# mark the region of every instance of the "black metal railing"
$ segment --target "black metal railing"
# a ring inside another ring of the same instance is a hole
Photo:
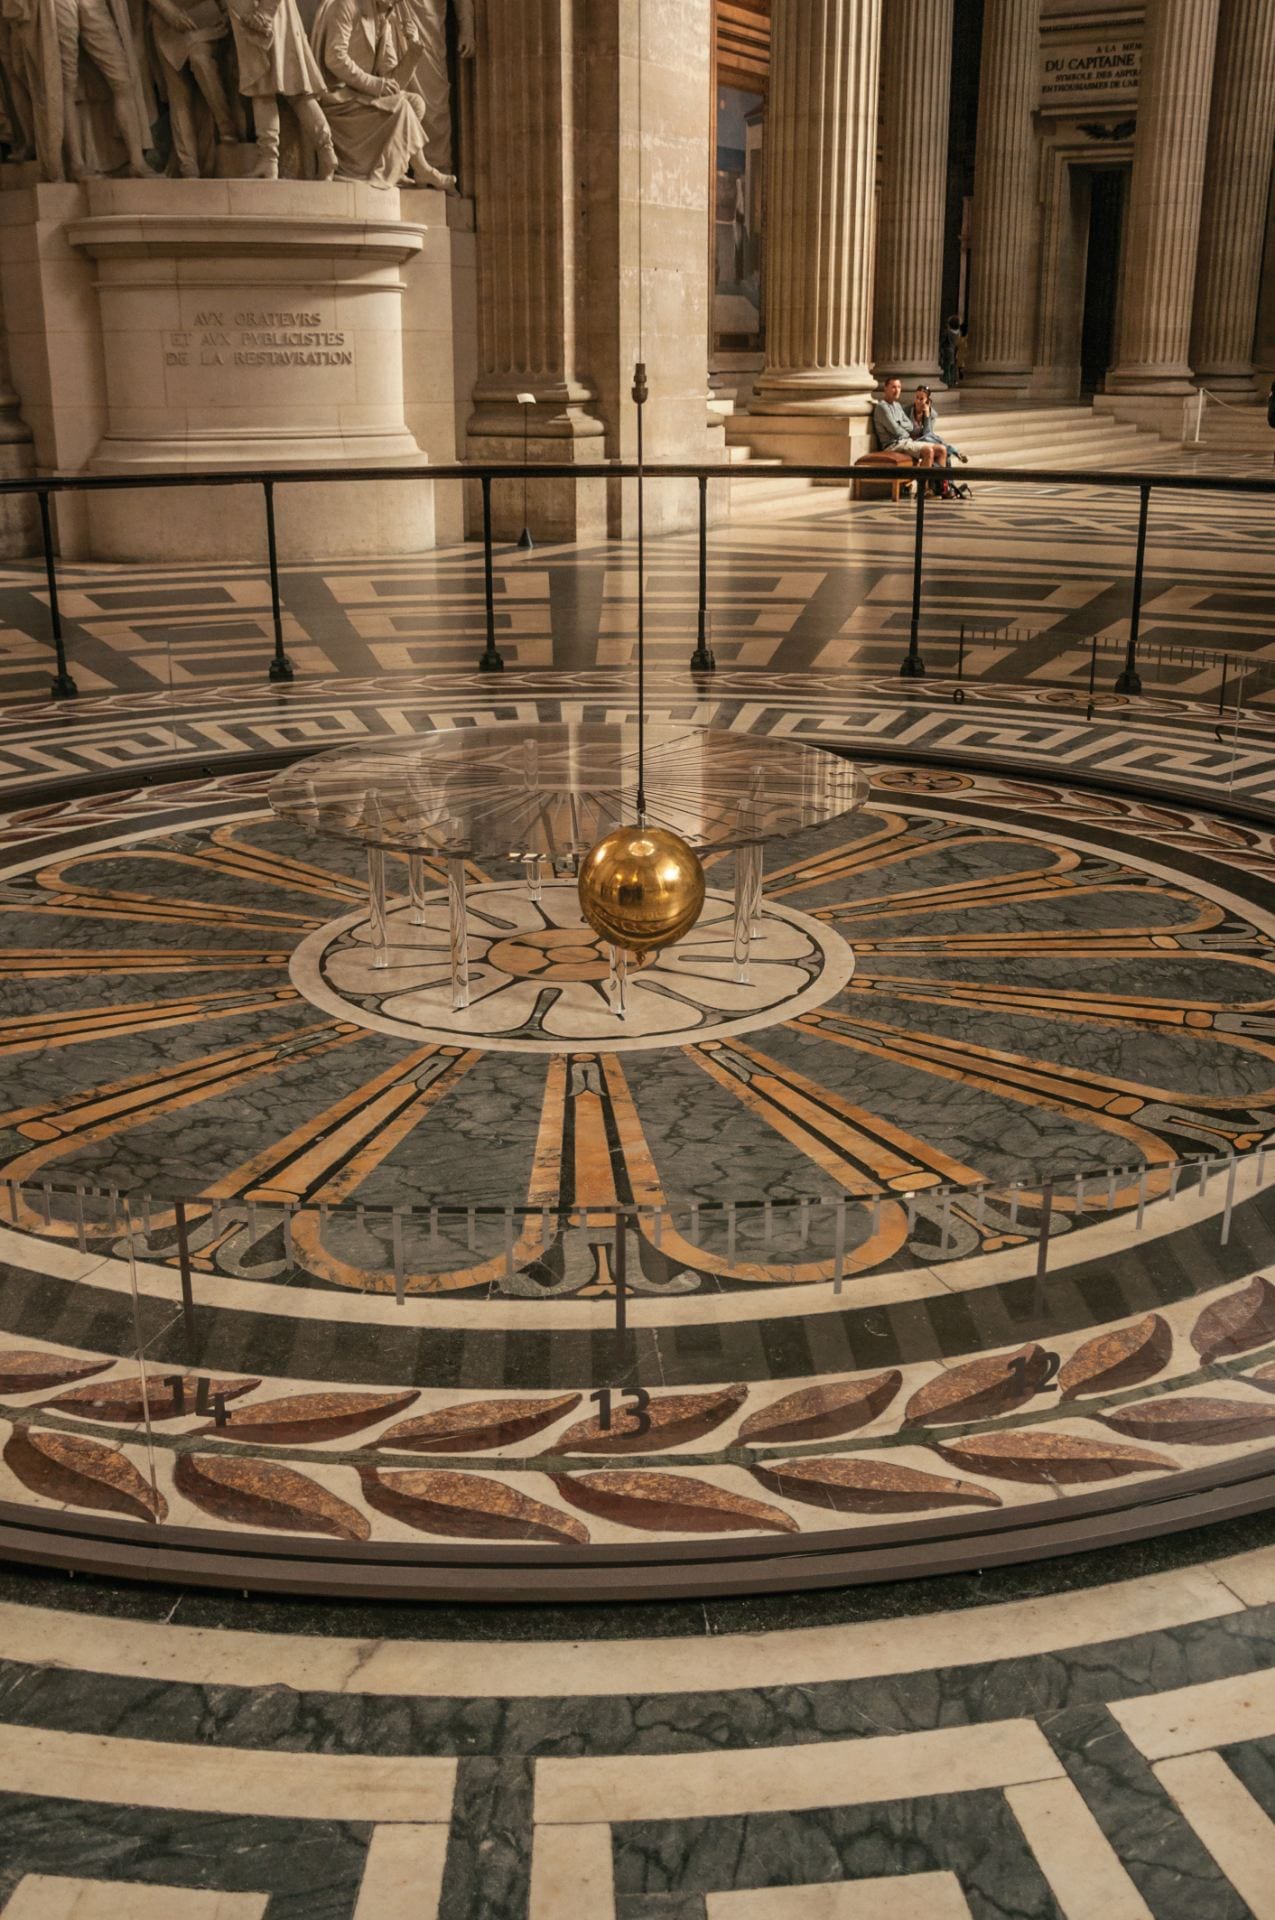
[[[54,698],[71,697],[78,691],[68,665],[58,591],[52,500],[60,495],[199,487],[259,487],[262,493],[274,637],[269,679],[282,683],[293,679],[295,670],[285,651],[275,519],[275,489],[314,484],[477,482],[481,491],[486,627],[484,647],[477,664],[483,672],[501,671],[505,664],[496,642],[491,484],[497,480],[695,480],[698,494],[698,595],[696,644],[688,665],[696,673],[713,671],[715,661],[708,640],[708,517],[710,481],[749,479],[746,467],[698,463],[637,464],[612,461],[583,464],[450,464],[195,471],[168,474],[51,476],[0,481],[0,496],[34,494],[38,500],[56,667],[51,689]],[[1138,492],[1139,506],[1125,656],[1114,690],[1128,694],[1140,693],[1139,640],[1152,492],[1275,496],[1275,477],[1006,468],[970,464],[961,468],[961,479],[1019,487],[1060,486]],[[912,477],[916,479],[911,604],[908,643],[899,671],[902,678],[923,678],[927,670],[919,639],[923,603],[926,484],[918,467]],[[864,480],[866,470],[852,466],[783,465],[782,477],[847,485]],[[757,476],[773,480],[777,469],[766,465]]]

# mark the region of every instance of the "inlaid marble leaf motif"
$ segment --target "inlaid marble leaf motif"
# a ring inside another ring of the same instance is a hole
[[[902,1384],[902,1372],[893,1369],[861,1379],[801,1389],[750,1415],[739,1428],[739,1439],[743,1442],[788,1444],[835,1437],[864,1427],[890,1404]]]
[[[276,1460],[226,1454],[178,1454],[173,1477],[175,1489],[199,1508],[217,1518],[241,1525],[328,1535],[343,1540],[366,1540],[372,1531],[366,1516],[312,1479]]]
[[[1016,1481],[1065,1484],[1112,1479],[1138,1472],[1174,1470],[1178,1463],[1166,1455],[1097,1437],[1077,1436],[1036,1429],[979,1434],[948,1442],[935,1442],[935,1449],[942,1458],[958,1468]]]
[[[798,1532],[799,1523],[776,1507],[733,1492],[696,1477],[657,1470],[623,1469],[553,1477],[555,1486],[566,1500],[586,1511],[629,1526],[650,1531],[704,1533],[738,1531]]]
[[[1072,1399],[1139,1384],[1164,1368],[1172,1354],[1173,1337],[1171,1328],[1161,1315],[1152,1313],[1125,1327],[1104,1331],[1082,1344],[1062,1366],[1059,1377],[1062,1399]]]
[[[1220,1445],[1265,1438],[1275,1434],[1275,1408],[1248,1401],[1215,1396],[1183,1397],[1136,1404],[1097,1416],[1113,1429],[1136,1438],[1196,1445]]]
[[[1260,1388],[1266,1392],[1275,1393],[1275,1362],[1266,1362],[1250,1372],[1245,1372],[1242,1377],[1246,1383]]]
[[[104,1371],[115,1363],[111,1358],[90,1359],[86,1356],[73,1356],[30,1349],[10,1348],[0,1350],[0,1393],[24,1393],[65,1385]]]
[[[126,1423],[143,1420],[148,1408],[151,1421],[162,1421],[194,1414],[199,1380],[196,1376],[181,1376],[180,1390],[157,1372],[148,1376],[145,1404],[138,1374],[130,1373],[109,1381],[94,1384],[59,1395],[48,1404],[60,1410],[75,1413],[83,1417]],[[259,1378],[208,1378],[204,1385],[209,1401],[218,1395],[229,1401],[238,1398],[262,1385]]]
[[[907,1425],[953,1424],[1012,1411],[1033,1397],[1047,1381],[1052,1363],[1051,1355],[1034,1342],[1010,1353],[982,1357],[942,1371],[924,1384],[909,1398],[903,1419]]]
[[[120,1449],[90,1437],[21,1427],[15,1428],[4,1448],[4,1462],[21,1482],[37,1494],[66,1505],[120,1513],[150,1521],[166,1519],[167,1504]]]
[[[710,1392],[652,1396],[643,1415],[649,1424],[644,1431],[640,1409],[618,1397],[613,1401],[609,1428],[602,1427],[600,1414],[576,1423],[554,1443],[554,1452],[611,1453],[655,1451],[700,1438],[737,1412],[747,1398],[747,1386],[736,1385]]]
[[[764,1486],[783,1497],[844,1512],[907,1512],[966,1505],[998,1507],[1003,1504],[997,1492],[963,1479],[956,1479],[866,1456],[858,1458],[810,1457],[751,1467],[751,1471]]]
[[[347,1436],[403,1409],[419,1397],[415,1388],[398,1392],[334,1390],[283,1396],[236,1409],[233,1420],[233,1438],[270,1444],[292,1444],[327,1441]],[[198,1430],[201,1434],[219,1431],[212,1424]]]
[[[399,1470],[363,1468],[360,1475],[367,1504],[420,1531],[458,1537],[523,1541],[544,1541],[554,1544],[588,1544],[589,1533],[581,1522],[501,1481],[467,1472],[419,1468]]]
[[[1249,1351],[1275,1338],[1275,1286],[1259,1275],[1246,1285],[1207,1306],[1199,1316],[1191,1333],[1191,1341],[1203,1363],[1208,1364],[1219,1358]]]
[[[506,1398],[467,1402],[406,1420],[389,1428],[375,1443],[378,1447],[416,1452],[465,1452],[496,1448],[523,1441],[571,1412],[581,1403],[580,1393],[552,1397]]]

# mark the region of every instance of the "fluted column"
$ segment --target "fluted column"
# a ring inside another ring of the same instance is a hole
[[[1253,382],[1253,348],[1275,124],[1275,0],[1221,0],[1213,86],[1190,355],[1197,382],[1214,388],[1250,390]]]
[[[578,43],[574,0],[487,0],[476,9],[475,108],[475,200],[478,297],[478,372],[466,437],[467,457],[479,462],[567,462],[602,458],[603,424],[596,414],[594,389],[581,372],[577,290],[576,119],[585,51]],[[541,482],[531,488],[526,511],[538,537],[578,538],[604,531],[602,483]],[[512,480],[492,488],[497,537],[515,538],[524,521],[524,490]],[[518,394],[533,394],[534,404],[519,404]]]
[[[938,342],[944,319],[941,309],[948,132],[949,127],[953,0],[889,0],[882,17],[881,96],[884,125],[878,236],[873,360],[879,377],[899,374],[907,388],[919,381],[939,384]],[[918,90],[924,99],[918,111]]]
[[[1117,362],[1106,381],[1107,392],[1170,395],[1190,392],[1190,338],[1219,0],[1157,0],[1146,8],[1142,67],[1122,284]]]
[[[1017,391],[1028,385],[1035,352],[1034,240],[1037,194],[1037,153],[1033,118],[1040,72],[1040,0],[987,0],[984,14],[976,137],[967,380],[969,385]]]
[[[498,405],[521,391],[534,391],[538,401],[557,410],[588,399],[589,390],[576,371],[577,333],[573,274],[576,231],[573,137],[577,51],[572,0],[493,0],[478,9],[478,41],[475,77],[478,161],[475,181],[478,246],[479,375],[475,400]]]
[[[829,414],[866,412],[873,383],[870,372],[875,164],[882,0],[774,0],[767,136],[765,250],[766,366],[757,383],[751,411]]]

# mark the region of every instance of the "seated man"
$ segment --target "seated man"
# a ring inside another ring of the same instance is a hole
[[[924,467],[945,466],[947,461],[946,447],[940,442],[919,440],[911,417],[901,403],[901,381],[895,376],[884,382],[881,399],[876,402],[873,415],[875,432],[881,452],[904,454]],[[936,480],[935,491],[943,484]]]

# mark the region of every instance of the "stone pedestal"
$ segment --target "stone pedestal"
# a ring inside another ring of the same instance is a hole
[[[945,197],[950,96],[953,0],[891,0],[884,10],[882,26],[881,94],[884,124],[876,274],[874,361],[879,380],[898,374],[908,395],[918,382],[942,387],[937,347],[941,330]],[[924,110],[918,110],[918,91],[924,98]]]
[[[1037,160],[1033,114],[1039,82],[1040,0],[987,0],[984,16],[975,163],[968,362],[964,385],[1015,397],[1029,386],[1035,353],[1036,180]]]
[[[0,270],[15,384],[34,434],[36,461],[43,471],[134,474],[248,467],[277,473],[276,512],[280,556],[285,560],[420,551],[435,544],[433,487],[427,480],[285,484],[289,467],[318,464],[357,468],[418,465],[426,456],[407,422],[404,371],[404,289],[430,239],[434,283],[413,304],[413,414],[431,427],[433,457],[455,457],[452,334],[473,329],[461,281],[451,288],[451,271],[469,209],[431,193],[398,194],[353,183],[104,179],[77,185],[10,185],[0,196]],[[67,555],[141,560],[255,558],[266,551],[260,486],[63,496],[58,503],[59,541]],[[446,379],[425,391],[417,362],[421,352],[445,355]]]
[[[1138,108],[1138,126],[1129,199],[1116,366],[1107,376],[1107,393],[1164,398],[1191,392],[1189,348],[1219,0],[1159,0],[1147,8]]]
[[[1229,0],[1220,12],[1206,167],[1190,356],[1197,382],[1211,388],[1249,395],[1253,385],[1253,348],[1275,125],[1275,0]]]

